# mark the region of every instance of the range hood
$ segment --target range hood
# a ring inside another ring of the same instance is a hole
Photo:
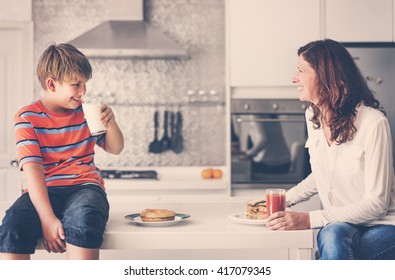
[[[110,19],[77,37],[69,42],[82,51],[87,57],[103,57],[122,58],[126,57],[147,58],[187,58],[188,55],[185,49],[167,37],[144,21],[144,5],[143,0],[113,0],[107,2]]]

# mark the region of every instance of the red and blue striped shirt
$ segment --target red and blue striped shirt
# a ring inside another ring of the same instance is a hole
[[[95,136],[91,136],[81,106],[74,110],[70,110],[64,113],[56,113],[46,109],[40,101],[39,101],[24,107],[18,111],[14,118],[15,128],[15,134],[19,166],[22,170],[25,163],[38,163],[43,165],[44,170],[45,180],[47,187],[56,186],[68,186],[80,184],[94,184],[104,188],[104,182],[100,174],[100,169],[95,166],[94,159],[94,148],[96,144],[103,147],[105,134]]]

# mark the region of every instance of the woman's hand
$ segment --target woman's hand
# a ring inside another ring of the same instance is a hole
[[[48,252],[63,253],[65,250],[66,245],[64,239],[65,241],[65,236],[62,224],[60,220],[55,217],[52,218],[54,219],[48,220],[50,219],[46,219],[45,223],[42,224],[43,236],[43,243],[45,248]]]
[[[269,229],[274,230],[301,230],[310,228],[310,221],[308,213],[302,213],[290,211],[280,211],[275,213],[274,213],[268,217],[267,221],[267,225]]]

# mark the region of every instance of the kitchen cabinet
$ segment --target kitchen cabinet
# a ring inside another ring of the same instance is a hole
[[[33,24],[29,21],[0,21],[0,41],[8,44],[0,44],[0,96],[1,100],[0,105],[0,134],[2,138],[0,142],[0,200],[13,200],[20,194],[21,186],[21,177],[17,168],[10,166],[10,161],[16,159],[16,151],[14,137],[14,127],[13,118],[18,109],[32,101],[33,91]]]
[[[320,11],[320,1],[314,0],[279,0],[275,1],[269,0],[230,0],[226,1],[227,9],[227,33],[228,37],[227,46],[228,55],[229,83],[231,87],[272,87],[291,86],[291,78],[296,69],[297,49],[309,41],[319,39],[321,34]]]
[[[393,0],[326,0],[324,7],[325,13],[324,17],[325,27],[325,37],[344,42],[393,42]]]

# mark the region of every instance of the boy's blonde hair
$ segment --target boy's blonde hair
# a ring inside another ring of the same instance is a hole
[[[92,68],[86,56],[76,48],[69,44],[58,44],[53,43],[45,50],[38,61],[37,70],[37,75],[43,89],[47,90],[46,81],[48,78],[52,78],[57,81],[62,83],[64,80],[76,78],[79,75],[83,75],[88,81],[92,76]]]

